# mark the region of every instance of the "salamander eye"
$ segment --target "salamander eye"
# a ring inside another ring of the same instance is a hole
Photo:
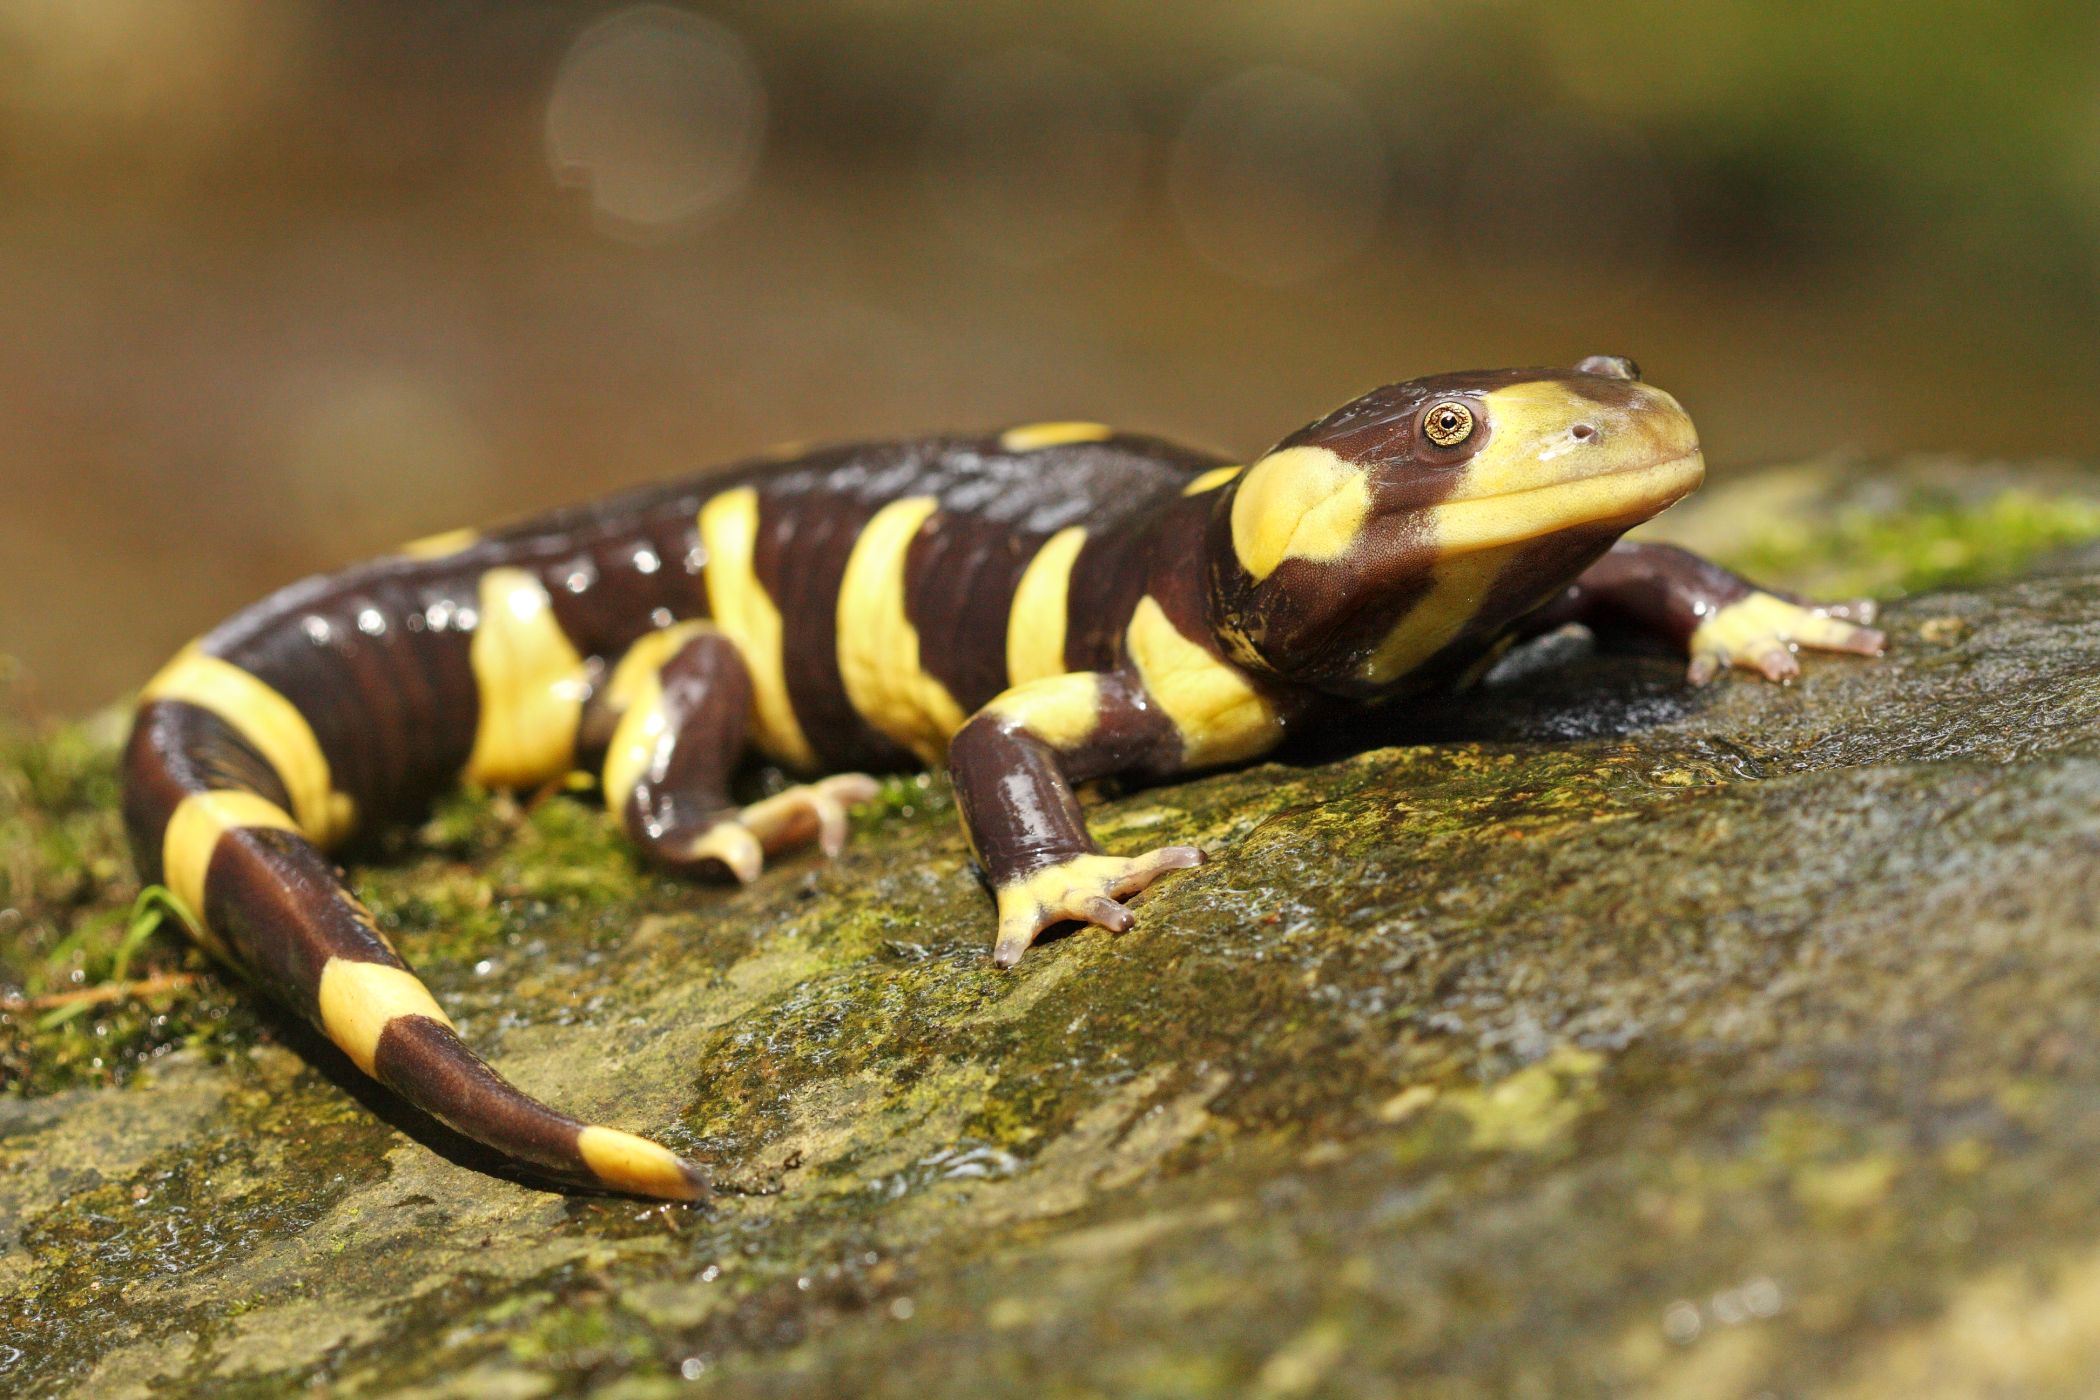
[[[1466,405],[1456,402],[1444,402],[1432,406],[1424,415],[1423,423],[1425,435],[1438,446],[1448,448],[1463,442],[1472,434],[1475,424],[1474,414]]]

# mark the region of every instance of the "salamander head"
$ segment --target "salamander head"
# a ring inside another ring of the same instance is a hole
[[[1688,494],[1703,478],[1703,462],[1693,424],[1672,396],[1641,383],[1632,361],[1596,355],[1572,369],[1521,369],[1440,375],[1376,389],[1284,439],[1219,496],[1209,536],[1212,626],[1234,656],[1257,671],[1352,698],[1377,698],[1424,683],[1485,649],[1512,621],[1558,593],[1622,533]]]

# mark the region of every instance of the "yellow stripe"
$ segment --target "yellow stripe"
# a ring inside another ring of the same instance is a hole
[[[298,831],[297,823],[277,805],[254,793],[231,790],[194,793],[185,796],[170,818],[163,837],[162,867],[164,884],[190,914],[190,923],[211,950],[225,955],[224,944],[210,934],[204,918],[206,877],[218,840],[233,829],[272,829]]]
[[[576,734],[589,689],[583,660],[557,621],[548,592],[534,575],[517,568],[496,568],[481,576],[479,591],[480,617],[469,650],[479,696],[479,716],[473,749],[463,775],[470,781],[493,787],[524,787],[560,776],[573,761]]]
[[[1361,678],[1377,685],[1390,684],[1416,668],[1457,637],[1463,627],[1477,615],[1491,587],[1506,565],[1512,551],[1492,550],[1457,554],[1439,559],[1433,569],[1430,589],[1403,615],[1358,670]]]
[[[399,547],[396,553],[405,557],[422,559],[446,557],[463,551],[478,542],[481,537],[478,531],[471,528],[459,528],[413,540]]]
[[[379,1040],[389,1022],[402,1015],[422,1015],[449,1027],[454,1025],[414,973],[405,968],[333,957],[324,965],[317,993],[323,1031],[368,1075],[373,1072]]]
[[[715,630],[707,622],[695,620],[680,623],[647,633],[632,643],[616,666],[606,686],[605,699],[614,712],[624,712],[634,706],[654,684],[662,668],[693,638]]]
[[[837,650],[842,680],[850,702],[868,724],[933,764],[967,716],[941,683],[922,669],[918,636],[906,613],[905,568],[910,543],[938,506],[933,496],[918,496],[895,501],[876,512],[856,541],[841,584],[837,607]]]
[[[1127,633],[1127,648],[1148,692],[1173,721],[1182,738],[1185,765],[1192,768],[1239,761],[1263,753],[1283,737],[1281,718],[1273,704],[1241,672],[1189,639],[1176,628],[1154,597],[1141,598]]]
[[[756,489],[745,486],[711,498],[698,513],[698,529],[707,558],[705,576],[710,611],[716,624],[737,646],[752,680],[752,726],[757,745],[775,760],[805,771],[817,768],[817,760],[789,700],[783,665],[782,617],[756,576],[752,557],[760,518]]]
[[[1466,467],[1449,496],[1427,511],[1438,556],[1511,545],[1587,523],[1646,518],[1696,487],[1704,475],[1695,428],[1673,398],[1647,386],[1637,386],[1632,404],[1612,407],[1582,396],[1565,380],[1548,379],[1510,384],[1485,395],[1486,418],[1493,435]],[[1571,425],[1586,420],[1598,430],[1590,440],[1574,438]]]
[[[350,796],[334,791],[330,766],[307,720],[290,701],[254,675],[222,659],[207,655],[192,643],[151,680],[142,692],[141,702],[170,701],[190,704],[211,712],[239,733],[268,763],[287,792],[301,831],[324,848],[346,836],[355,824],[355,805]]]
[[[691,1179],[679,1158],[664,1147],[632,1134],[600,1126],[588,1126],[579,1132],[577,1147],[587,1167],[605,1184],[632,1192],[673,1199],[697,1199],[705,1194],[704,1189]]]
[[[1430,508],[1429,516],[1438,552],[1448,554],[1520,543],[1588,523],[1649,516],[1694,489],[1703,477],[1703,457],[1695,450],[1685,456],[1636,467],[1497,494],[1445,501]]]
[[[606,691],[608,705],[620,716],[603,763],[603,792],[608,811],[616,818],[622,816],[628,798],[669,734],[669,720],[662,707],[661,670],[691,638],[711,630],[704,622],[687,622],[647,634],[632,644],[615,669]]]
[[[634,701],[621,715],[608,747],[602,770],[602,793],[607,810],[616,820],[623,817],[627,802],[668,737],[669,723],[663,707],[660,680],[653,670],[644,681],[637,683]]]
[[[987,704],[985,712],[1016,723],[1059,751],[1072,751],[1092,735],[1098,723],[1100,682],[1096,673],[1074,672],[1041,680],[1006,691]]]
[[[1003,451],[1018,453],[1074,443],[1103,441],[1113,435],[1113,429],[1101,423],[1077,421],[1035,423],[1013,427],[1002,434],[999,441]]]
[[[1191,480],[1183,489],[1182,493],[1186,498],[1199,495],[1222,486],[1236,477],[1245,469],[1237,464],[1210,469]]]
[[[1367,472],[1324,448],[1303,445],[1272,453],[1253,465],[1240,485],[1230,508],[1233,547],[1241,565],[1257,582],[1265,578],[1286,559],[1298,558],[1321,563],[1336,559],[1356,543],[1370,506]]]
[[[1009,684],[1017,686],[1066,672],[1064,657],[1068,625],[1068,586],[1073,565],[1086,540],[1086,531],[1077,525],[1058,530],[1037,552],[1024,571],[1011,604],[1006,635],[1006,655]]]

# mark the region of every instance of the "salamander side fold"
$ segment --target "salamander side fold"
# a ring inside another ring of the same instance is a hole
[[[1244,464],[1088,422],[1037,423],[991,434],[858,444],[738,464],[489,532],[456,531],[279,591],[191,644],[146,685],[125,760],[127,822],[142,876],[166,884],[207,946],[318,1027],[365,1073],[548,1184],[688,1200],[706,1196],[706,1172],[653,1141],[544,1106],[480,1060],[346,884],[328,853],[355,832],[410,817],[452,783],[531,788],[581,769],[597,779],[608,814],[652,862],[706,878],[751,881],[771,856],[807,844],[836,855],[876,770],[947,764],[967,837],[997,907],[992,959],[1011,967],[1052,924],[1132,928],[1131,898],[1207,857],[1192,845],[1106,853],[1091,839],[1074,785],[1109,774],[1156,778],[1258,758],[1309,718],[1325,723],[1470,680],[1512,642],[1569,621],[1650,634],[1682,649],[1694,684],[1734,666],[1784,681],[1802,647],[1872,654],[1883,645],[1865,604],[1822,607],[1771,593],[1679,549],[1617,539],[1697,486],[1704,464],[1689,418],[1623,359],[1596,356],[1576,367],[1442,375],[1373,389]],[[730,775],[753,752],[808,781],[746,807],[730,798]]]

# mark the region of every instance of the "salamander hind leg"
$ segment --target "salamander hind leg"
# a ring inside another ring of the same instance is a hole
[[[694,874],[725,873],[744,883],[757,878],[766,856],[814,840],[827,855],[836,855],[846,842],[848,809],[875,796],[876,780],[861,774],[834,775],[739,808],[728,797],[728,780],[742,750],[752,686],[735,643],[704,623],[693,622],[646,636],[622,659],[607,690],[607,704],[618,716],[602,762],[606,803],[649,858]]]

